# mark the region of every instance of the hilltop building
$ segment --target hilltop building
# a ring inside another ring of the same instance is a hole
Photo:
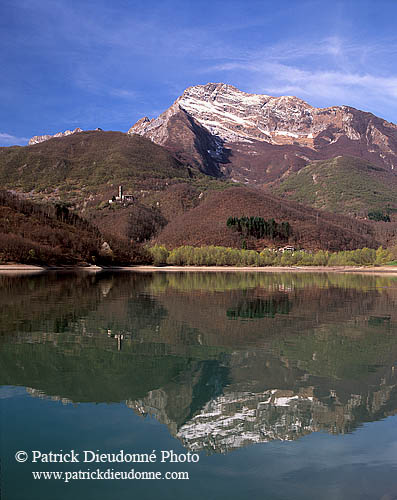
[[[129,202],[134,201],[134,196],[129,194],[124,194],[123,191],[123,187],[121,184],[119,187],[118,196],[113,196],[112,199],[109,200],[109,203],[113,203],[116,202],[120,203],[125,202]]]

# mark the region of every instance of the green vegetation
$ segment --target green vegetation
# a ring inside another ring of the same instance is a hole
[[[43,196],[59,198],[76,203],[83,199],[87,201],[95,198],[95,206],[102,210],[106,205],[106,201],[116,193],[118,185],[122,184],[127,192],[139,195],[142,188],[148,198],[149,193],[166,190],[169,186],[179,183],[187,183],[200,191],[213,190],[223,190],[235,185],[234,183],[209,177],[187,163],[178,159],[166,149],[139,135],[129,135],[119,132],[88,131],[61,138],[55,138],[32,146],[0,148],[0,185],[5,189],[27,192],[41,200]]]
[[[385,212],[394,211],[397,207],[397,177],[393,174],[371,164],[367,161],[358,158],[345,156],[339,156],[335,158],[310,164],[299,171],[288,176],[274,192],[299,202],[333,212],[367,217],[368,212],[377,211]]]
[[[176,159],[165,149],[138,135],[129,136],[120,132],[96,132],[84,132],[66,137],[52,139],[33,146],[18,148],[0,148],[0,184],[5,189],[13,189],[29,192],[33,190],[37,193],[56,193],[67,199],[86,197],[90,194],[102,193],[122,183],[128,191],[136,187],[163,184],[170,179],[188,180],[196,173]]]
[[[168,251],[165,247],[160,245],[155,245],[157,246],[151,247],[149,251],[153,260],[153,265],[158,266],[166,264],[168,257],[169,253]]]
[[[368,215],[368,219],[372,220],[377,221],[391,222],[390,216],[387,214],[386,214],[379,210],[374,210],[376,211],[369,212]]]
[[[204,266],[257,266],[261,267],[270,266],[377,266],[384,265],[393,260],[395,250],[381,247],[377,249],[364,248],[350,251],[330,252],[321,250],[313,253],[302,251],[288,251],[282,252],[269,249],[265,249],[261,252],[250,250],[211,246],[198,247],[188,246],[181,246],[170,251],[160,244],[148,249],[155,265]]]
[[[241,217],[229,217],[227,220],[227,227],[237,230],[243,237],[252,236],[258,239],[260,239],[267,237],[274,239],[288,240],[291,233],[291,225],[287,222],[277,223],[274,218],[266,220],[261,217],[255,216],[248,217],[245,216]]]

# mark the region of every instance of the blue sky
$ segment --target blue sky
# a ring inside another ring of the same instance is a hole
[[[334,2],[297,0],[260,1],[210,0],[154,0],[150,1],[120,0],[0,0],[0,145],[23,144],[33,135],[56,132],[79,127],[84,129],[127,130],[141,116],[156,116],[168,107],[188,86],[210,82],[226,82],[248,92],[298,96],[315,106],[324,106],[347,104],[370,112],[397,123],[397,0],[347,0]]]

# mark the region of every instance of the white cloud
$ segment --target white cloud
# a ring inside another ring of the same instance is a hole
[[[339,25],[332,22],[325,28],[311,24],[312,29],[303,33],[294,29],[277,31],[276,26],[284,27],[284,19],[290,19],[296,7],[292,5],[283,12],[281,7],[265,15],[236,16],[240,8],[225,9],[220,19],[211,16],[204,22],[191,22],[190,17],[177,12],[171,16],[165,2],[154,9],[130,9],[113,4],[102,4],[96,9],[91,9],[90,3],[43,0],[36,2],[19,0],[20,24],[15,41],[18,50],[29,53],[32,60],[40,61],[48,69],[50,77],[44,83],[45,88],[56,87],[61,80],[75,99],[75,104],[57,114],[64,120],[83,126],[92,114],[92,123],[100,125],[100,118],[108,125],[113,112],[112,122],[125,129],[138,115],[138,110],[144,109],[143,115],[150,115],[150,109],[160,108],[164,111],[187,86],[210,81],[223,81],[249,92],[277,95],[296,95],[319,107],[348,104],[394,120],[397,115],[397,72],[395,62],[397,51],[396,39],[386,38],[391,32],[373,34],[363,41],[362,33],[350,27],[348,31]],[[35,84],[34,97],[43,101],[45,110],[46,96],[41,85]],[[311,13],[311,1],[306,7]]]
[[[116,88],[109,90],[109,93],[114,96],[125,99],[134,100],[138,97],[138,92],[131,90]]]
[[[311,104],[323,106],[346,104],[379,114],[385,108],[397,108],[397,73],[386,74],[376,70],[373,60],[380,51],[393,53],[394,49],[385,43],[377,45],[368,45],[349,42],[337,37],[321,39],[315,44],[280,44],[242,55],[237,53],[233,61],[227,61],[207,67],[202,73],[220,75],[224,81],[233,81],[244,90],[255,93],[261,93],[273,95],[294,95],[308,100]]]
[[[17,137],[7,133],[4,133],[0,132],[0,147],[16,145],[26,145],[29,140],[28,138],[22,137]]]

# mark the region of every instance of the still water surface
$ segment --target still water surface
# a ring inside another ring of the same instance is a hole
[[[24,277],[0,275],[0,319],[1,493],[4,500],[83,499],[194,499],[345,500],[366,499],[392,500],[397,498],[397,278],[345,274],[275,273],[103,273],[97,275],[52,273]],[[69,464],[17,463],[14,457],[17,450],[71,451],[153,453],[161,458],[161,450],[174,450],[176,454],[199,453],[199,463]],[[32,471],[85,471],[100,470],[131,471],[188,472],[190,480],[72,480],[66,484],[61,480],[33,480]]]

